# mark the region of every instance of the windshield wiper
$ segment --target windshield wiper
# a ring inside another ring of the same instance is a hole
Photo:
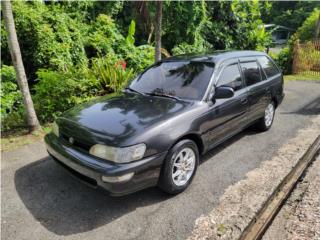
[[[126,87],[125,90],[127,90],[137,93],[141,95],[144,95],[144,93],[142,93],[136,90],[129,87]]]
[[[182,100],[180,98],[167,94],[154,92],[152,93],[144,93],[151,96],[157,96],[169,98],[172,98],[176,100]]]

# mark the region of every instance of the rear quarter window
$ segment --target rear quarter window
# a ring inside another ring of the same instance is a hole
[[[273,62],[265,56],[259,56],[261,57],[257,57],[258,61],[266,74],[268,78],[277,75],[279,72],[277,68]]]

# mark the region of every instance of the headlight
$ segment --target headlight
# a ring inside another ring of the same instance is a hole
[[[52,131],[58,138],[59,136],[59,128],[57,124],[56,123],[55,121],[52,126]]]
[[[113,147],[101,144],[97,144],[93,146],[90,149],[89,153],[97,157],[98,157],[115,162],[120,163],[127,163],[133,161],[139,160],[139,159],[143,158],[146,149],[146,145],[144,144],[140,144],[128,147],[120,148]]]

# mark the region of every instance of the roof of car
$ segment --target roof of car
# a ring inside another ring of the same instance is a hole
[[[162,61],[182,61],[186,60],[190,61],[211,62],[217,63],[217,62],[225,60],[231,58],[240,57],[244,57],[262,55],[266,55],[266,53],[258,51],[249,51],[246,50],[242,51],[216,51],[211,53],[199,54],[188,54],[178,55],[171,57],[163,59]]]

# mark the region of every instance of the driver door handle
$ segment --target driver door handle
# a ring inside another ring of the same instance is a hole
[[[248,102],[247,97],[243,97],[245,98],[241,98],[240,100],[242,104],[246,104]]]

